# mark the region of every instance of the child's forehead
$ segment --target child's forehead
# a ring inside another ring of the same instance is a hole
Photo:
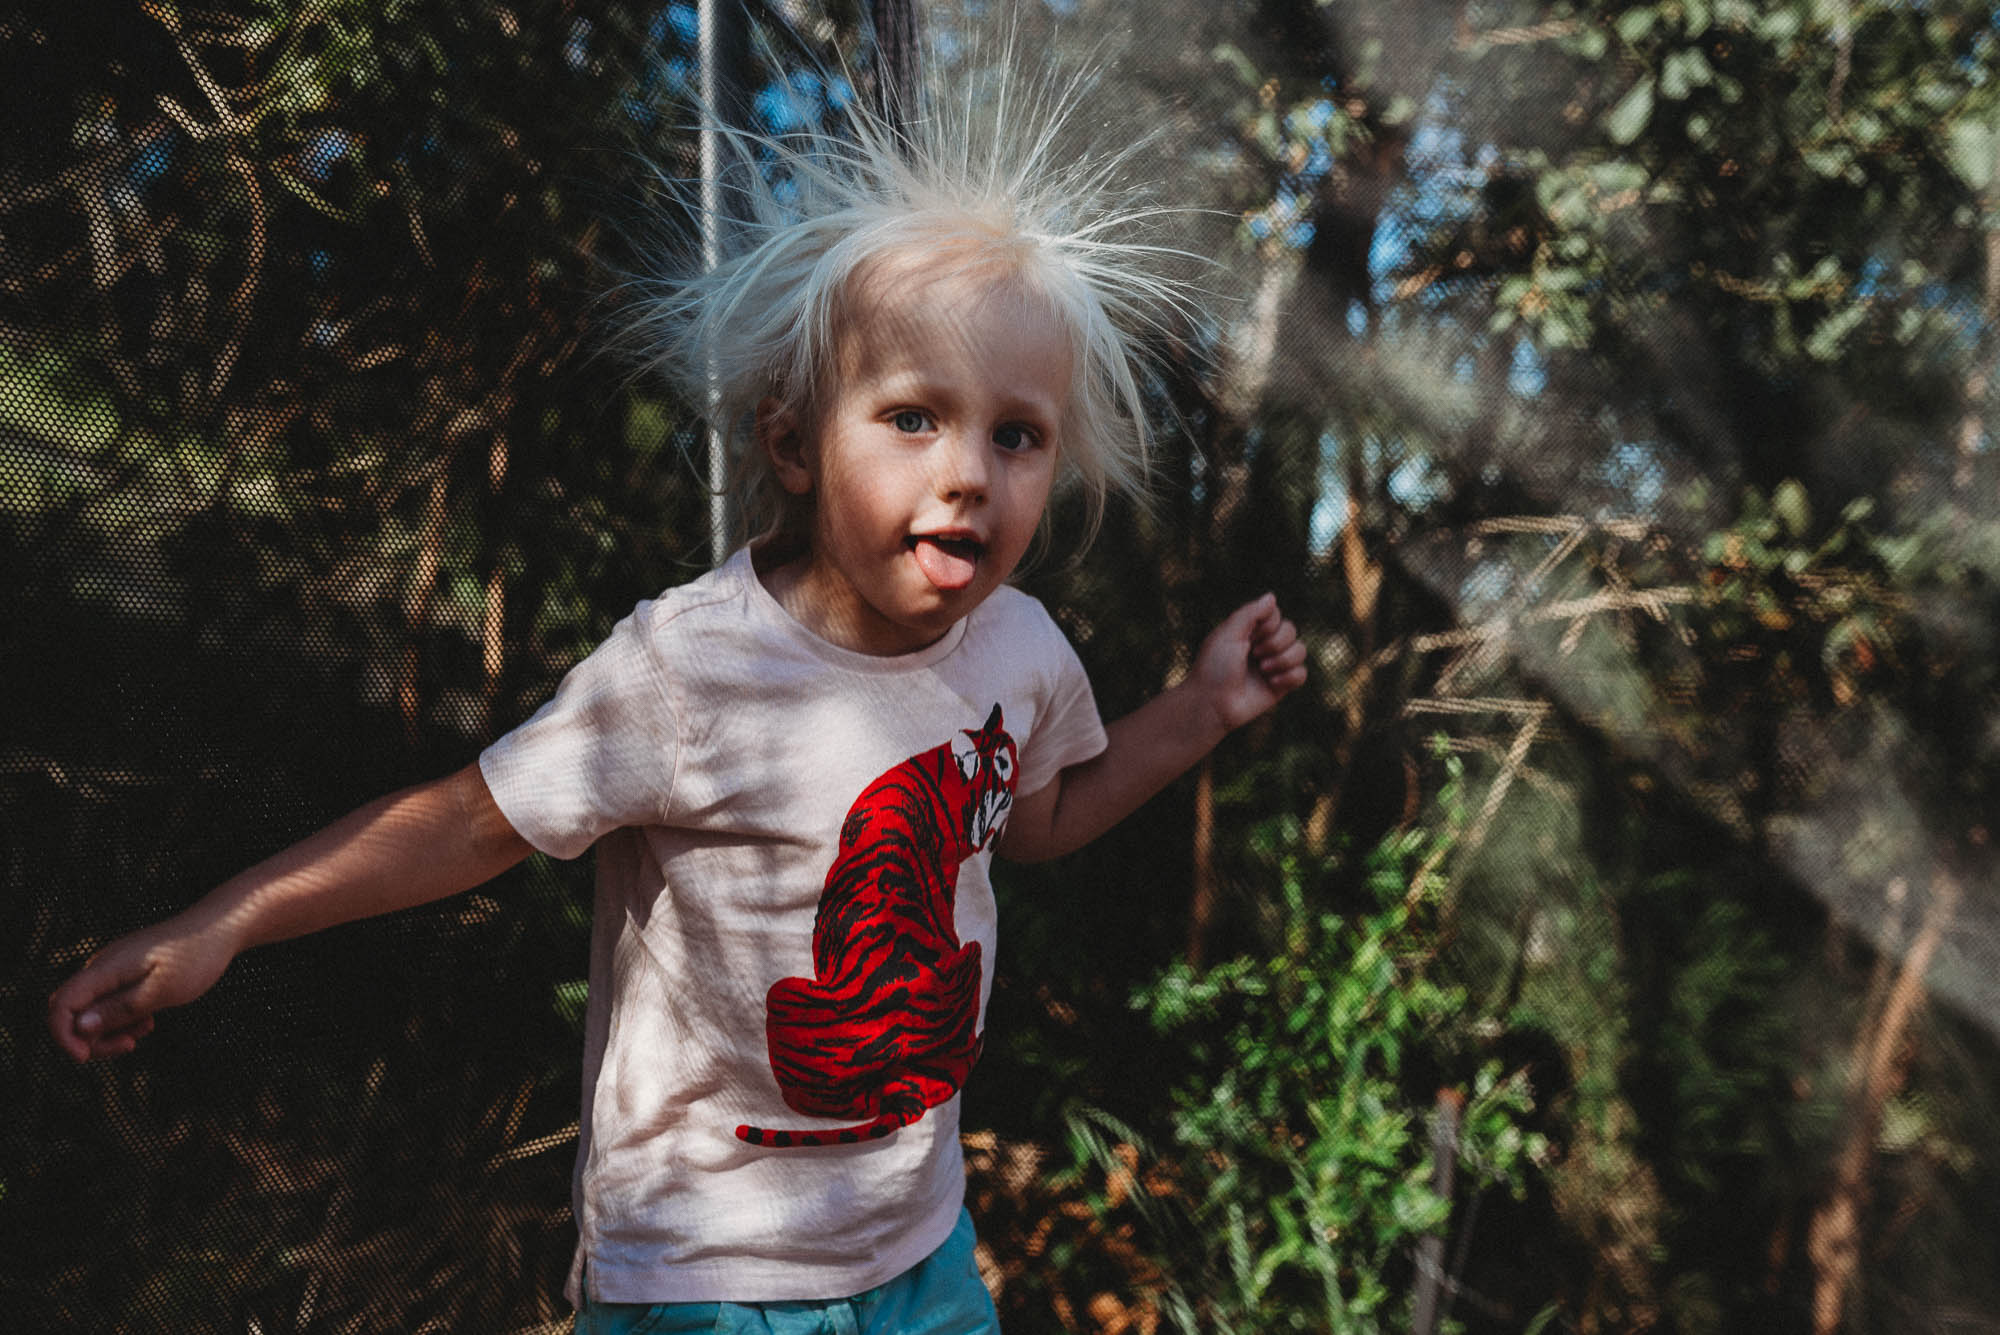
[[[915,308],[938,314],[972,316],[995,309],[1011,314],[1041,313],[1054,317],[1053,305],[1030,275],[1024,258],[1005,249],[964,241],[921,248],[912,246],[887,250],[860,264],[848,282],[844,312],[853,319],[892,317]]]
[[[913,332],[921,336],[1002,325],[1038,337],[1069,341],[1070,331],[1057,306],[1016,256],[968,244],[930,249],[906,248],[882,252],[857,268],[837,309],[835,334],[844,343],[852,339],[866,340],[890,332]]]
[[[829,369],[843,379],[977,383],[1004,386],[1019,398],[1043,401],[1049,412],[1059,412],[1074,377],[1075,337],[1056,305],[1017,265],[986,252],[901,251],[885,253],[857,272],[833,328],[835,356]]]

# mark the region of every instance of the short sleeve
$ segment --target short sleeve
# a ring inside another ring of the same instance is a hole
[[[565,676],[554,696],[524,723],[492,744],[479,757],[480,768],[497,805],[517,831],[536,849],[560,858],[577,857],[602,835],[620,827],[666,823],[681,735],[670,683],[649,641],[658,605],[642,602],[596,649]]]
[[[1016,792],[1023,797],[1037,792],[1055,780],[1063,769],[1095,757],[1104,750],[1108,742],[1088,677],[1073,647],[1057,625],[1044,613],[1047,704],[1022,752]]]

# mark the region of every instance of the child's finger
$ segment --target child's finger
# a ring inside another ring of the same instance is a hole
[[[1273,652],[1260,654],[1257,660],[1259,669],[1268,676],[1292,670],[1304,666],[1307,654],[1305,643],[1295,638],[1290,644]]]
[[[1283,652],[1258,661],[1258,669],[1268,686],[1281,694],[1296,688],[1305,682],[1307,675],[1305,645],[1299,641]]]
[[[91,1054],[90,1045],[75,1030],[67,1014],[58,1015],[52,1012],[49,1019],[49,1028],[52,1037],[60,1049],[74,1061],[81,1062],[88,1060]]]
[[[1300,640],[1296,626],[1290,619],[1278,617],[1275,623],[1261,628],[1253,641],[1253,651],[1261,657],[1287,649]]]
[[[50,1029],[58,1044],[76,1061],[89,1060],[97,1043],[131,1028],[149,1015],[152,1008],[139,1005],[134,995],[146,974],[131,976],[91,963],[56,990],[49,999]]]
[[[123,1037],[143,1037],[152,1026],[152,1006],[132,1014],[133,1007],[122,1007],[126,1012],[121,1019],[116,1019],[108,1007],[87,1013],[98,1022],[87,1030],[93,1043],[107,1043]]]
[[[140,1039],[151,1033],[154,1027],[154,1018],[149,1015],[132,1025],[115,1033],[98,1036],[91,1045],[91,1056],[100,1058],[126,1055],[135,1049]]]
[[[85,1040],[85,1055],[83,1060],[95,1060],[122,1055],[133,1050],[147,1031],[146,1026],[142,1024],[114,1032],[92,1032]]]
[[[48,1004],[48,1024],[52,1037],[68,1056],[79,1062],[88,1060],[90,1053],[90,1032],[80,1024],[80,1013],[88,1007],[93,991],[84,981],[87,969],[51,993]]]
[[[1307,668],[1302,664],[1277,673],[1265,675],[1267,684],[1272,690],[1281,695],[1289,692],[1304,684],[1308,676]]]
[[[77,1015],[76,1025],[80,1031],[107,1037],[119,1034],[145,1021],[158,1007],[150,996],[143,977],[117,991],[101,997]]]

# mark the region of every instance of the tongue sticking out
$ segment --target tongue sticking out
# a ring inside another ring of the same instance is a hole
[[[968,586],[976,574],[978,545],[966,540],[920,537],[913,544],[916,561],[933,586],[942,591],[955,591]]]

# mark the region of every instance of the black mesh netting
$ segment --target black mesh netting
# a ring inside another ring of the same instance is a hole
[[[1210,317],[1162,341],[1158,396],[1180,425],[1162,444],[1152,509],[1116,508],[1082,560],[1072,512],[1027,580],[1072,634],[1111,717],[1161,689],[1223,609],[1273,587],[1312,643],[1312,684],[1100,843],[1056,865],[1003,871],[1004,956],[965,1122],[983,1270],[1010,1331],[2000,1331],[2000,1088],[1993,822],[1999,544],[1988,386],[2000,295],[2000,36],[1988,7],[1903,0],[1033,2],[920,6],[929,78],[972,78],[999,50],[1100,68],[1085,118],[1177,207],[1174,244],[1214,259]],[[645,163],[690,175],[698,10],[689,5],[163,1],[0,10],[0,1077],[0,1330],[42,1332],[564,1331],[589,870],[539,859],[469,896],[248,954],[124,1060],[74,1068],[47,1039],[42,1000],[91,951],[380,792],[456,768],[527,713],[632,603],[707,567],[711,540],[696,421],[607,350],[608,292],[667,209]],[[738,112],[779,131],[872,85],[871,6],[773,0],[742,15]]]

